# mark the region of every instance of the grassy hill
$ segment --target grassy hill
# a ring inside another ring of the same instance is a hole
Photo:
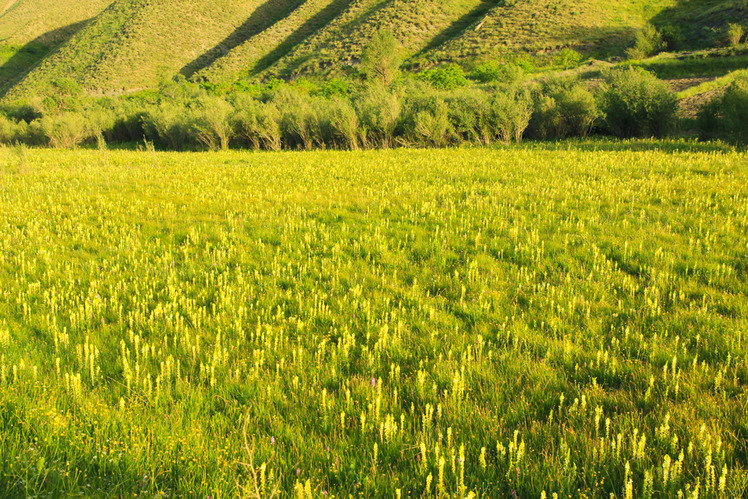
[[[478,0],[405,0],[397,1],[363,0],[352,2],[336,0],[310,0],[268,32],[247,41],[233,50],[202,74],[208,79],[232,79],[238,74],[255,76],[264,74],[286,77],[302,73],[318,73],[356,62],[363,48],[374,33],[380,29],[390,29],[400,42],[405,54],[413,54],[425,48],[444,32],[477,9],[482,9],[485,2]]]
[[[33,94],[57,78],[70,77],[93,93],[114,94],[152,87],[162,78],[181,74],[188,78],[218,82],[242,78],[291,77],[307,74],[326,75],[342,73],[346,67],[357,63],[363,48],[376,30],[390,29],[400,43],[408,67],[423,67],[442,62],[471,62],[505,57],[524,52],[539,55],[550,55],[568,46],[593,57],[622,55],[639,29],[649,21],[676,35],[682,48],[699,48],[716,44],[727,22],[745,22],[748,17],[748,4],[743,0],[640,0],[632,2],[605,2],[598,0],[221,0],[164,0],[157,3],[141,0],[117,0],[86,24],[87,15],[110,2],[103,0],[83,2],[40,0],[21,0],[5,7],[0,17],[0,36],[9,36],[9,26],[25,26],[32,40],[58,32],[63,42],[57,50],[43,49],[21,64],[0,64],[0,96],[3,92],[3,73],[17,77],[32,65],[36,67],[10,89],[11,77],[5,77],[7,99]],[[69,3],[71,8],[64,18],[75,23],[55,27],[37,20],[39,11],[50,16]]]
[[[80,0],[67,2],[58,0],[0,0],[0,91],[13,83],[51,52],[55,48],[66,41],[83,26],[110,4],[112,0]]]
[[[22,46],[34,41],[40,43],[54,43],[69,38],[82,23],[94,17],[110,4],[113,0],[78,0],[72,1],[50,0],[18,0],[12,1],[0,0],[0,43],[11,45]]]
[[[9,93],[10,97],[32,93],[58,78],[66,77],[73,78],[88,90],[97,93],[115,93],[154,86],[162,77],[170,77],[228,38],[253,16],[259,17],[257,24],[267,23],[265,17],[273,17],[272,9],[262,10],[266,3],[259,0],[215,0],[209,1],[169,0],[156,3],[145,0],[117,0],[59,49],[49,56]]]

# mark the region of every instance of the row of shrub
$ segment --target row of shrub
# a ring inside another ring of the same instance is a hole
[[[588,84],[572,78],[529,83],[512,73],[490,84],[452,87],[432,83],[427,77],[402,79],[390,86],[371,84],[338,84],[319,87],[275,82],[264,87],[218,95],[188,82],[167,82],[157,91],[130,97],[87,99],[71,82],[58,81],[47,94],[31,102],[7,105],[0,116],[0,142],[69,148],[85,144],[151,142],[161,149],[182,150],[241,148],[270,150],[326,148],[349,149],[401,146],[437,146],[518,142],[523,138],[550,139],[585,136],[592,133],[628,137],[662,137],[674,131],[678,122],[676,97],[666,84],[640,68],[626,67],[605,73],[603,83],[592,90]],[[722,137],[745,142],[748,125],[748,83],[736,81],[726,94],[705,107],[698,122],[704,137]]]

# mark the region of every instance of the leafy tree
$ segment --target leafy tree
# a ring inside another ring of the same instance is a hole
[[[79,85],[74,80],[67,78],[61,78],[53,81],[42,98],[42,106],[46,112],[60,116],[63,112],[78,110],[83,92]]]
[[[379,31],[373,37],[363,52],[361,62],[362,70],[366,77],[371,81],[377,81],[388,87],[394,81],[398,74],[401,62],[398,52],[397,42],[391,31]]]

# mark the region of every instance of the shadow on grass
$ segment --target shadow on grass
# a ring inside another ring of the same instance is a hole
[[[463,33],[474,24],[481,19],[493,8],[505,5],[505,0],[482,0],[476,7],[466,14],[452,23],[445,29],[432,38],[427,45],[412,57],[417,57],[437,48],[449,41],[457,37]]]
[[[658,78],[667,79],[697,77],[716,77],[723,76],[732,71],[748,68],[748,55],[739,50],[717,52],[713,54],[696,54],[688,56],[684,55],[667,59],[647,61],[637,64],[655,74]]]
[[[0,65],[0,99],[4,96],[14,84],[18,82],[50,53],[68,40],[88,23],[91,19],[71,24],[45,33],[18,49],[6,48],[6,52],[12,52],[11,56]]]
[[[724,30],[728,23],[745,23],[748,19],[748,3],[731,0],[680,0],[674,5],[659,12],[650,22],[658,28],[675,27],[682,38],[679,49],[709,48],[722,41]]]
[[[582,139],[570,139],[558,141],[526,141],[517,147],[526,149],[544,151],[625,152],[636,152],[655,151],[674,154],[686,152],[701,153],[728,153],[738,151],[745,151],[747,148],[719,141],[711,142],[700,141],[693,139],[619,139],[608,137],[590,137]]]
[[[257,61],[253,69],[252,73],[257,74],[269,68],[294,49],[298,44],[302,43],[349,7],[351,2],[348,0],[334,0],[320,11],[305,22],[281,42],[271,51]]]
[[[211,65],[220,58],[228,54],[231,50],[244,43],[251,38],[261,33],[286,17],[303,4],[303,0],[268,0],[253,11],[244,23],[220,43],[186,65],[180,70],[180,74],[188,78],[203,69]]]

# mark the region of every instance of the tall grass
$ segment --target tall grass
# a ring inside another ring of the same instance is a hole
[[[644,497],[739,498],[748,492],[748,463],[745,452],[748,355],[745,333],[747,278],[744,231],[748,223],[746,154],[722,150],[669,151],[670,144],[647,141],[624,145],[597,141],[594,151],[567,143],[561,151],[527,148],[278,153],[187,153],[36,150],[21,146],[0,149],[0,490],[3,497],[55,496],[242,497],[411,497],[461,498]]]

